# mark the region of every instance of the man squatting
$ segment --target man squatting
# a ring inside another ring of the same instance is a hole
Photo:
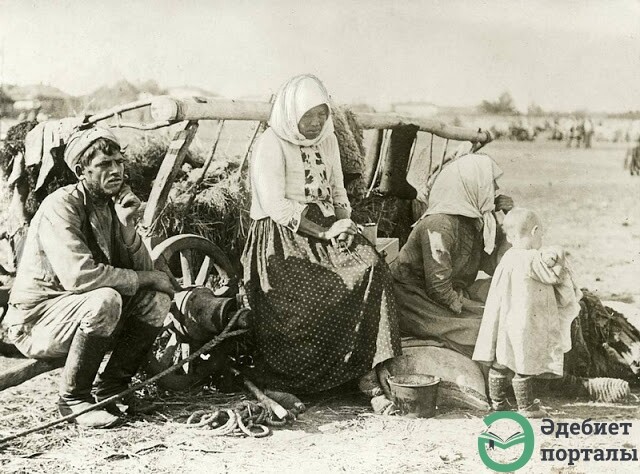
[[[11,294],[6,319],[10,339],[26,357],[48,359],[66,357],[59,388],[58,410],[64,416],[76,413],[127,388],[158,334],[170,307],[173,290],[170,279],[165,273],[154,270],[147,249],[135,229],[134,216],[141,203],[124,182],[124,160],[118,140],[109,129],[93,128],[76,132],[70,137],[64,153],[64,161],[78,178],[78,183],[58,189],[44,200],[32,220]],[[121,410],[115,404],[76,417],[75,422],[85,427],[106,428],[118,423]],[[104,369],[96,379],[103,358],[110,349],[111,355]]]

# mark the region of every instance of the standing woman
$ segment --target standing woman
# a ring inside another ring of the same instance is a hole
[[[253,220],[243,255],[244,279],[252,314],[252,326],[257,347],[256,364],[261,381],[269,388],[297,393],[310,393],[332,388],[367,374],[374,368],[381,376],[383,362],[401,353],[398,325],[389,269],[372,246],[358,233],[356,224],[350,219],[351,209],[344,186],[337,140],[334,134],[329,95],[320,80],[311,75],[299,75],[283,85],[276,97],[267,129],[257,141],[250,167],[252,198],[250,214]]]

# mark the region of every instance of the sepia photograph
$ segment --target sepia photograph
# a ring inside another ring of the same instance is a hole
[[[0,472],[9,474],[184,473],[638,473],[640,440],[640,0],[109,0],[0,0]]]

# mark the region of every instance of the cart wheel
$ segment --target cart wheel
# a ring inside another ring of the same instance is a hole
[[[165,240],[153,248],[150,254],[155,267],[171,274],[184,291],[199,286],[209,287],[218,296],[232,296],[238,292],[238,278],[231,262],[219,247],[203,237],[191,234],[181,234]],[[166,329],[158,338],[160,345],[157,355],[151,356],[147,367],[149,374],[154,375],[170,367],[176,363],[188,357],[192,350],[198,350],[188,340],[188,336],[177,331],[171,321],[181,319],[181,314],[173,314],[177,306],[172,304],[172,314],[167,318]],[[197,384],[202,377],[193,371],[193,366],[190,362],[176,372],[160,379],[157,384],[162,388],[172,390],[185,390]]]
[[[182,288],[185,289],[196,286],[206,286],[212,289],[216,295],[233,294],[237,290],[238,278],[231,262],[219,247],[203,237],[191,234],[181,234],[165,240],[151,250],[151,257],[156,267],[166,271],[170,271],[172,275],[180,283]]]

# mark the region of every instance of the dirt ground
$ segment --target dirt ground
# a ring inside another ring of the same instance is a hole
[[[230,402],[229,396],[209,393],[161,399],[162,410],[156,415],[138,418],[118,429],[88,432],[67,424],[0,447],[0,472],[132,473],[145,472],[233,473],[240,472],[418,472],[464,473],[491,472],[481,464],[477,449],[477,437],[484,429],[483,412],[442,411],[433,419],[413,419],[372,415],[366,400],[354,391],[305,398],[309,410],[290,426],[278,429],[265,439],[244,439],[212,436],[207,430],[185,428],[183,421],[191,409]],[[630,177],[622,168],[624,145],[596,144],[592,150],[567,149],[562,145],[541,140],[533,143],[499,142],[491,144],[484,150],[496,159],[506,173],[500,183],[504,193],[512,196],[518,204],[537,209],[547,224],[546,243],[562,246],[569,251],[579,284],[597,293],[602,298],[640,306],[640,205],[640,177]],[[534,473],[551,472],[638,472],[638,462],[581,462],[569,467],[566,462],[541,462],[540,447],[572,448],[638,448],[640,444],[640,394],[635,388],[631,402],[625,405],[606,405],[568,399],[543,399],[554,421],[581,421],[588,418],[598,422],[627,421],[634,423],[629,436],[572,436],[567,439],[540,435],[540,421],[533,421],[536,445],[532,460],[518,472]],[[0,393],[0,437],[53,418],[57,371]]]

